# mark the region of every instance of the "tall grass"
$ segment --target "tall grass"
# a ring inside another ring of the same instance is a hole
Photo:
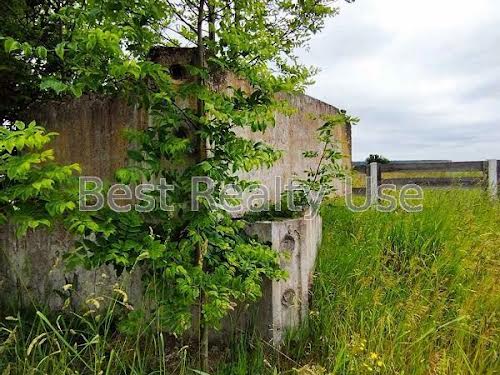
[[[382,213],[372,210],[362,213],[351,213],[340,200],[326,204],[323,209],[324,235],[315,276],[310,317],[308,322],[290,334],[282,349],[273,349],[249,331],[226,348],[213,348],[213,373],[224,374],[371,374],[494,374],[499,361],[500,257],[500,204],[494,204],[479,191],[427,191],[422,213]],[[115,326],[116,303],[98,316],[73,315],[50,319],[39,311],[32,319],[19,315],[0,322],[0,374],[187,374],[200,373],[190,369],[194,361],[187,346],[158,332],[153,321],[145,325],[135,337],[121,335]]]
[[[324,229],[323,247],[318,262],[310,327],[293,334],[288,347],[295,358],[320,364],[334,374],[358,374],[373,373],[402,374],[492,374],[498,369],[500,288],[500,205],[491,203],[480,191],[427,191],[423,212],[410,214],[405,212],[385,213],[370,211],[359,214],[350,213],[340,202],[327,204],[323,211]]]
[[[108,375],[115,374],[188,374],[188,347],[183,347],[160,331],[154,329],[155,321],[146,322],[134,337],[120,334],[116,326],[116,316],[119,311],[117,299],[105,309],[96,314],[79,315],[72,313],[49,317],[38,310],[34,316],[29,314],[5,317],[0,326],[0,375],[20,374],[69,374],[73,375],[80,374]]]

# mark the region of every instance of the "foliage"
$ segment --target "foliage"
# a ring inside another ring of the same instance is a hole
[[[381,155],[375,154],[370,154],[369,157],[367,157],[365,161],[369,164],[370,163],[388,164],[390,162],[389,159],[388,159]]]
[[[498,358],[498,320],[496,316],[499,300],[498,288],[500,205],[491,201],[486,194],[479,190],[425,191],[424,208],[423,212],[410,214],[403,211],[384,213],[373,210],[362,213],[352,213],[339,201],[328,204],[322,210],[325,229],[314,286],[313,308],[309,326],[292,336],[287,355],[297,360],[319,363],[334,373],[357,374],[373,373],[450,374],[494,374]]]
[[[167,345],[173,340],[162,332],[152,332],[147,325],[140,330],[135,337],[124,336],[116,332],[114,324],[115,316],[122,312],[123,297],[115,296],[108,308],[96,316],[88,315],[67,315],[51,316],[38,311],[35,316],[19,314],[2,318],[0,325],[0,373],[5,374],[19,375],[37,372],[55,374],[71,374],[146,374],[150,373],[167,374],[193,374],[190,368],[193,364],[186,346],[177,348],[173,353],[169,351]]]
[[[54,14],[61,8],[75,2],[71,0],[47,1],[33,0],[0,0],[0,37],[10,37],[9,42],[5,41],[5,49],[0,47],[0,123],[8,120],[12,122],[21,118],[20,114],[33,102],[44,98],[45,94],[39,87],[40,77],[60,69],[59,60],[56,56],[45,54],[46,49],[53,50],[60,40],[63,23]],[[27,56],[32,56],[30,60],[19,59],[10,53],[16,50],[21,52]],[[41,46],[36,50],[31,46]],[[34,58],[37,54],[41,58]]]
[[[305,178],[295,177],[294,184],[282,194],[279,204],[271,204],[267,210],[260,211],[256,210],[245,213],[245,219],[252,222],[260,220],[271,220],[301,217],[308,208],[317,211],[323,199],[336,191],[335,183],[345,177],[345,171],[340,162],[344,156],[341,152],[334,132],[336,128],[349,125],[354,125],[360,120],[348,115],[343,111],[335,115],[324,116],[320,119],[325,121],[317,131],[317,138],[322,147],[320,151],[311,150],[303,152],[304,157],[314,162],[309,169],[304,171]]]
[[[50,227],[53,219],[76,209],[77,196],[78,192],[73,177],[74,172],[80,172],[80,167],[76,164],[61,166],[54,162],[54,153],[52,149],[44,149],[56,133],[46,133],[42,127],[37,126],[35,122],[26,125],[18,120],[14,125],[15,131],[0,126],[0,224],[6,222],[8,218],[12,223],[17,224],[17,230],[20,235],[24,235],[28,229],[35,229],[41,226]]]
[[[305,171],[306,178],[297,178],[300,189],[300,193],[297,198],[297,204],[305,206],[311,201],[316,202],[319,194],[321,199],[326,196],[330,196],[336,189],[335,182],[345,177],[345,171],[340,162],[344,156],[341,152],[334,132],[337,127],[350,125],[358,123],[359,119],[348,115],[342,111],[335,115],[330,115],[323,118],[325,122],[318,130],[318,139],[323,146],[321,151],[312,150],[304,152],[303,157],[311,159],[319,159],[317,165],[313,165],[310,169]]]

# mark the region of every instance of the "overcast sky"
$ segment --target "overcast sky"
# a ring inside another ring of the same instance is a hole
[[[361,160],[371,153],[382,154],[391,159],[438,159],[469,160],[500,159],[500,1],[496,0],[358,0],[353,4],[339,3],[342,13],[329,21],[325,29],[312,40],[310,51],[301,53],[303,62],[317,66],[322,70],[307,93],[361,118],[360,124],[353,129],[353,160]]]

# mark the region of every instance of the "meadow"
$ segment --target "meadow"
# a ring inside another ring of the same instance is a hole
[[[362,213],[353,213],[346,209],[342,199],[326,203],[323,208],[324,234],[311,296],[312,305],[308,322],[288,335],[286,342],[279,350],[271,347],[250,332],[235,338],[228,348],[214,348],[211,374],[301,374],[305,375],[338,374],[436,374],[494,374],[498,372],[500,342],[499,331],[500,285],[500,203],[491,201],[481,190],[429,190],[425,192],[424,210],[419,213],[394,212],[383,213],[372,210]],[[91,317],[49,318],[40,312],[30,319],[23,315],[3,317],[0,327],[0,374],[195,374],[191,349],[145,327],[142,335],[130,338],[116,332],[111,312],[97,319]]]

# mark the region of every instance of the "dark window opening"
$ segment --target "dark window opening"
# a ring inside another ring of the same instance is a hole
[[[187,71],[185,67],[179,64],[175,64],[170,67],[170,73],[172,78],[176,80],[181,80],[187,78]]]
[[[189,134],[188,130],[183,126],[177,129],[176,129],[174,133],[176,137],[181,138],[183,139],[188,138]]]

